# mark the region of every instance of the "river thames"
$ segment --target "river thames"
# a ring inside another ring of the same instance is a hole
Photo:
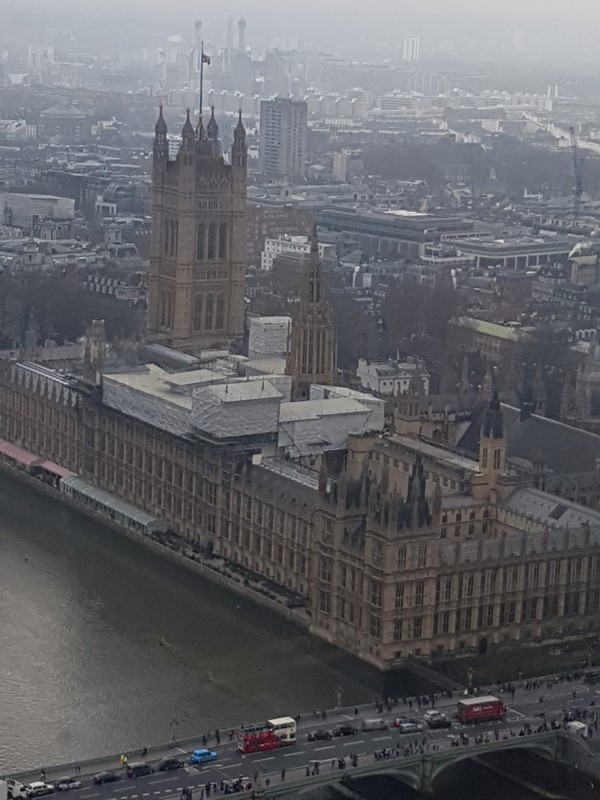
[[[0,473],[0,673],[2,677],[0,711],[0,773],[124,751],[273,716],[334,707],[340,690],[344,705],[374,700],[374,690],[353,677],[353,662],[279,616],[165,560],[102,525]],[[439,800],[456,800],[468,785],[469,795],[498,800],[527,800],[536,796],[466,763],[440,786]],[[376,800],[389,795],[382,787],[369,796]],[[402,791],[403,799],[416,796]]]

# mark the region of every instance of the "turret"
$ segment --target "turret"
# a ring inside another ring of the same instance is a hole
[[[486,474],[489,480],[490,488],[495,488],[498,479],[504,472],[506,445],[503,432],[503,419],[498,396],[498,392],[495,388],[488,407],[482,428],[480,439],[479,466],[480,472]]]
[[[155,126],[155,136],[153,146],[153,154],[155,160],[168,160],[168,143],[167,136],[168,130],[166,122],[163,115],[163,107],[161,103],[159,110],[159,116]]]
[[[231,163],[234,168],[242,168],[245,172],[247,165],[247,156],[246,135],[246,131],[242,121],[242,112],[240,108],[239,113],[238,122],[234,131],[234,140],[232,150]]]
[[[219,129],[215,117],[214,110],[214,104],[211,107],[211,116],[206,129],[206,134],[213,147],[215,155],[219,154],[220,149],[219,138]]]
[[[182,139],[181,149],[188,150],[192,150],[195,145],[195,135],[194,128],[191,122],[190,115],[190,109],[188,107],[186,113],[186,120],[183,126],[181,135]]]

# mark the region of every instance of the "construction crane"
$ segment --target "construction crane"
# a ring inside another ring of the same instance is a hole
[[[574,128],[570,126],[570,140],[573,163],[575,183],[573,193],[574,193],[573,206],[573,215],[576,220],[579,216],[583,191],[583,181],[582,172],[583,160],[580,156],[577,139]]]

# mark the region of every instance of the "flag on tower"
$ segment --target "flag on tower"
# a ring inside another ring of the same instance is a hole
[[[209,65],[211,64],[211,58],[207,55],[204,53],[202,53],[202,63]]]

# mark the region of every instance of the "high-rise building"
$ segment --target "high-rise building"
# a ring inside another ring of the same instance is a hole
[[[420,55],[420,37],[411,35],[403,37],[401,41],[402,47],[402,60],[406,62],[414,62],[419,61]]]
[[[325,299],[319,256],[317,232],[315,226],[311,239],[310,255],[306,265],[300,299],[292,315],[292,331],[286,373],[292,376],[292,393],[295,398],[308,398],[312,383],[333,385],[335,381],[336,363],[335,340],[330,311]]]
[[[230,164],[226,163],[221,152],[218,127],[213,114],[205,130],[201,121],[195,131],[188,115],[182,131],[182,142],[175,160],[169,158],[166,123],[161,111],[155,130],[152,203],[152,231],[149,284],[148,332],[151,339],[191,351],[223,345],[242,338],[244,321],[245,210],[246,206],[247,164],[246,136],[241,116],[235,130]]]
[[[304,177],[306,157],[307,123],[308,114],[306,101],[295,101],[289,98],[279,97],[261,102],[260,125],[260,169],[266,176],[277,177],[299,178]]]

